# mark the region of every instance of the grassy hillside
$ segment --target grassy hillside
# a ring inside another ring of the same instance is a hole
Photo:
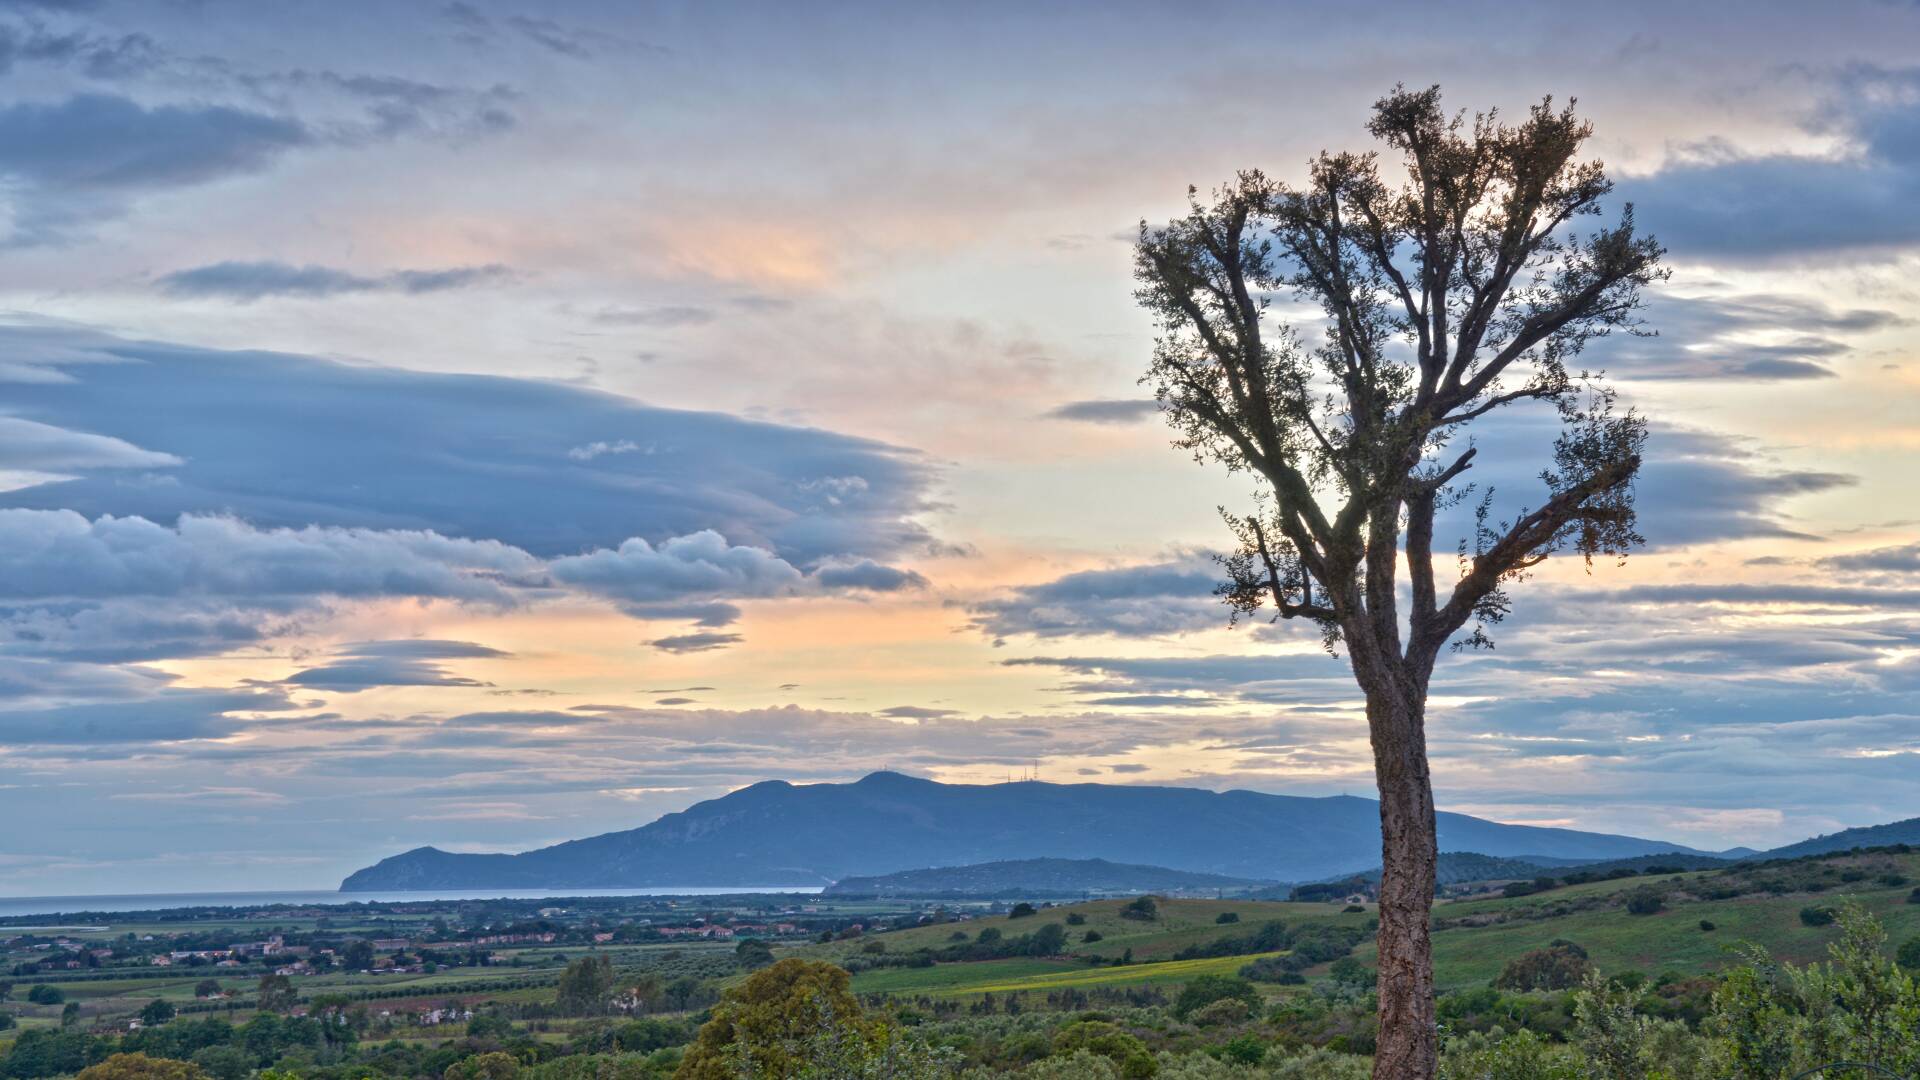
[[[1748,941],[1796,963],[1822,959],[1838,932],[1832,925],[1806,925],[1800,912],[1855,901],[1877,914],[1895,944],[1920,934],[1920,903],[1908,902],[1920,877],[1920,853],[1876,852],[1653,876],[1640,875],[1562,886],[1530,896],[1442,902],[1435,907],[1436,976],[1443,990],[1486,986],[1512,958],[1564,938],[1582,945],[1602,971],[1701,974],[1738,962],[1737,947]],[[864,961],[950,946],[955,933],[972,939],[992,927],[1010,939],[1056,922],[1067,932],[1069,958],[1020,958],[857,970],[854,985],[857,992],[936,997],[1179,983],[1203,974],[1232,974],[1258,954],[1173,961],[1179,951],[1227,937],[1244,937],[1268,919],[1299,927],[1319,922],[1360,926],[1373,914],[1345,912],[1338,904],[1168,899],[1159,902],[1159,917],[1149,923],[1120,917],[1126,901],[1108,900],[1051,908],[1021,919],[996,916],[803,947],[799,954],[862,967]],[[1661,896],[1659,909],[1647,914],[1630,913],[1628,901],[1647,892]],[[1374,948],[1369,941],[1355,949],[1354,958],[1371,965]],[[1109,966],[1130,949],[1134,964]],[[1310,979],[1325,977],[1323,965],[1307,971]],[[1238,915],[1238,922],[1220,924],[1223,913]],[[1087,930],[1100,935],[1094,943],[1083,942]]]
[[[1920,905],[1908,901],[1920,876],[1920,853],[1850,855],[1650,877],[1635,877],[1569,886],[1518,899],[1488,899],[1445,904],[1435,907],[1436,978],[1443,989],[1486,984],[1510,958],[1560,938],[1579,943],[1603,971],[1705,973],[1739,961],[1734,949],[1744,941],[1760,945],[1778,957],[1802,963],[1823,959],[1837,932],[1833,926],[1808,926],[1799,916],[1803,908],[1831,908],[1851,898],[1880,918],[1894,944],[1920,934]],[[1665,893],[1660,910],[1643,916],[1630,913],[1625,903],[1637,891],[1650,888]],[[1354,955],[1370,964],[1373,947],[1365,944]],[[1715,925],[1711,931],[1701,929],[1702,920]],[[1718,896],[1737,889],[1741,895]]]

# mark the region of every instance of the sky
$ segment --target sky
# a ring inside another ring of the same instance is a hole
[[[1587,356],[1653,424],[1639,499],[1647,547],[1620,566],[1553,560],[1521,587],[1493,650],[1442,656],[1428,722],[1439,806],[1504,821],[1628,833],[1709,848],[1764,846],[1920,814],[1920,186],[1920,5],[1888,2],[1562,5],[458,3],[6,0],[0,22],[0,895],[330,887],[351,870],[412,846],[513,851],[631,826],[759,780],[846,781],[880,768],[979,784],[1034,770],[1045,780],[1369,795],[1373,786],[1358,688],[1309,626],[1227,623],[1213,557],[1230,542],[1214,508],[1246,503],[1245,482],[1178,452],[1140,385],[1155,331],[1132,297],[1131,239],[1244,167],[1295,180],[1318,150],[1368,149],[1368,107],[1396,84],[1443,86],[1449,108],[1518,112],[1547,95],[1576,98],[1607,166],[1674,268],[1644,312],[1657,337],[1603,340]],[[1544,418],[1516,412],[1499,426],[1481,480],[1518,499],[1536,484]]]

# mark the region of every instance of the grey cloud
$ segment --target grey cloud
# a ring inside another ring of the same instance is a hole
[[[1603,351],[1609,373],[1626,380],[1692,380],[1775,381],[1833,377],[1830,362],[1850,353],[1844,335],[1865,333],[1907,324],[1910,320],[1886,309],[1836,308],[1812,299],[1761,293],[1724,296],[1655,296],[1648,301],[1646,319],[1660,336],[1614,339]],[[1779,340],[1757,343],[1750,339],[1761,335]]]
[[[401,270],[371,277],[321,265],[295,265],[272,261],[226,261],[168,273],[156,282],[169,295],[192,298],[218,298],[244,303],[275,296],[317,298],[351,293],[384,292],[418,294],[452,290],[501,280],[512,276],[508,268],[496,264],[428,270]]]
[[[1855,148],[1829,157],[1776,154],[1745,155],[1713,143],[1652,175],[1621,184],[1621,194],[1637,203],[1640,221],[1684,258],[1764,259],[1816,255],[1844,251],[1895,251],[1920,241],[1920,141],[1914,138],[1920,114],[1920,69],[1892,70],[1860,66],[1820,79],[1829,99],[1808,127],[1820,133],[1849,136]]]
[[[345,645],[339,651],[342,655],[402,659],[437,660],[441,659],[504,658],[512,655],[497,649],[472,642],[442,639],[409,638],[405,639],[357,642]]]
[[[1170,561],[1072,573],[1047,582],[1013,588],[1007,595],[969,605],[974,627],[998,640],[1018,634],[1046,638],[1111,634],[1123,636],[1158,636],[1223,627],[1227,613],[1214,593],[1224,574],[1211,556],[1194,552]]]
[[[52,471],[104,469],[145,469],[164,468],[181,464],[181,459],[174,455],[142,449],[118,438],[69,430],[17,417],[0,416],[0,469]]]
[[[162,62],[162,53],[154,41],[145,34],[125,34],[118,37],[97,36],[81,31],[53,33],[38,25],[30,24],[25,26],[0,26],[0,74],[10,71],[16,63],[35,62],[69,65],[87,77],[102,80],[123,79],[150,71]]]
[[[257,601],[246,606],[222,602],[173,597],[160,602],[140,599],[76,603],[40,603],[0,606],[0,652],[18,656],[60,658],[107,664],[220,654],[258,644],[271,634],[292,628],[289,612]]]
[[[1653,423],[1635,491],[1640,530],[1652,551],[1744,537],[1805,537],[1786,513],[1787,504],[1795,497],[1845,488],[1857,482],[1852,475],[1771,467],[1756,446],[1710,432],[1681,429]],[[1442,514],[1436,524],[1435,550],[1445,551],[1473,533],[1472,511],[1479,494],[1493,490],[1493,520],[1510,520],[1522,507],[1537,505],[1544,492],[1537,471],[1551,460],[1553,438],[1559,429],[1558,420],[1547,409],[1522,407],[1493,413],[1473,438],[1479,453],[1459,484],[1472,486],[1475,495]]]
[[[684,305],[668,305],[648,308],[630,307],[605,308],[593,314],[592,321],[605,325],[667,328],[706,324],[714,321],[717,315],[709,308]]]
[[[477,643],[437,639],[403,639],[352,643],[338,650],[334,659],[324,665],[300,671],[283,680],[288,684],[314,689],[348,692],[391,686],[429,686],[484,687],[492,685],[479,680],[450,674],[438,661],[460,659],[499,659],[511,655]]]
[[[847,562],[837,561],[826,563],[814,572],[813,579],[820,587],[836,590],[859,590],[875,592],[893,592],[927,587],[928,582],[922,575],[911,570],[887,566],[868,559]]]
[[[439,665],[423,661],[394,658],[348,658],[318,667],[301,670],[288,677],[286,683],[311,689],[352,692],[380,687],[413,686],[485,687],[493,684],[469,678],[451,675]]]
[[[693,595],[718,595],[736,597],[792,595],[805,586],[805,576],[794,566],[765,549],[731,544],[716,531],[707,530],[669,539],[656,546],[639,537],[626,540],[617,548],[554,559],[549,567],[555,580],[616,600],[640,603],[670,601]]]
[[[261,170],[286,151],[313,143],[314,135],[297,120],[220,105],[162,105],[149,108],[122,96],[86,94],[55,103],[25,102],[0,108],[0,174],[11,181],[12,228],[6,242],[17,245],[54,243],[123,213],[129,200],[145,193],[190,186]]]
[[[647,642],[654,648],[668,653],[686,653],[712,651],[729,647],[744,640],[743,636],[735,633],[707,632],[696,632],[687,634],[668,636]]]
[[[878,715],[896,719],[914,719],[918,720],[935,719],[959,714],[959,710],[911,706],[896,706],[880,710]]]
[[[125,598],[135,596],[260,597],[321,594],[343,596],[421,596],[496,603],[513,602],[500,578],[525,577],[539,568],[527,553],[495,541],[462,541],[433,533],[311,527],[300,529],[258,529],[234,519],[182,515],[173,529],[141,518],[101,517],[92,521],[71,510],[0,510],[0,598]]]
[[[162,742],[222,737],[241,728],[243,720],[229,714],[283,712],[297,706],[277,687],[227,690],[177,687],[173,676],[150,668],[100,665],[0,656],[0,745],[87,745]]]
[[[1148,399],[1096,399],[1070,402],[1048,411],[1047,416],[1051,418],[1092,423],[1122,425],[1142,422],[1156,416],[1159,411],[1158,402]]]
[[[1858,571],[1920,574],[1920,541],[1912,544],[1885,547],[1830,557],[1821,560],[1822,566],[1845,571]]]
[[[121,96],[79,95],[58,103],[19,103],[0,109],[0,171],[28,184],[62,188],[147,190],[190,185],[263,168],[283,151],[312,142],[312,135],[297,121],[217,105],[145,107]]]
[[[567,27],[548,19],[517,15],[506,18],[505,23],[528,40],[554,53],[582,59],[591,57],[596,35],[586,31]]]
[[[166,485],[129,486],[106,474],[0,493],[0,506],[59,508],[169,522],[182,514],[231,513],[263,528],[309,525],[433,531],[445,537],[496,540],[541,556],[570,555],[640,537],[655,544],[711,528],[735,544],[764,548],[804,571],[829,558],[878,558],[925,546],[932,538],[913,518],[928,506],[934,467],[919,455],[873,441],[715,414],[649,407],[611,395],[538,380],[412,372],[262,352],[225,352],[123,340],[64,326],[0,325],[0,359],[49,379],[8,384],[13,414],[66,429],[94,433],[183,460]],[[572,447],[626,441],[653,451],[571,458]],[[845,478],[832,498],[823,498],[819,483]]]

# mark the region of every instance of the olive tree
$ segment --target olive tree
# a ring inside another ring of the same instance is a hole
[[[1239,542],[1221,593],[1236,612],[1315,622],[1330,649],[1344,653],[1363,692],[1380,798],[1384,866],[1379,898],[1379,1077],[1432,1077],[1437,1064],[1428,915],[1435,881],[1435,822],[1424,726],[1430,677],[1443,648],[1488,646],[1488,628],[1509,611],[1507,587],[1557,550],[1594,558],[1622,556],[1638,542],[1632,490],[1647,432],[1643,418],[1619,407],[1604,381],[1572,365],[1587,344],[1614,331],[1641,333],[1640,290],[1664,276],[1658,243],[1636,233],[1630,205],[1615,223],[1580,230],[1612,188],[1601,164],[1580,156],[1591,125],[1547,99],[1517,121],[1445,113],[1436,89],[1396,90],[1376,103],[1368,130],[1389,153],[1321,153],[1298,187],[1247,171],[1167,225],[1142,228],[1136,251],[1139,300],[1161,327],[1147,376],[1182,448],[1252,478],[1253,505],[1224,515]],[[1542,486],[1528,508],[1497,515],[1488,490],[1471,499],[1476,433],[1528,403],[1558,419],[1558,437],[1538,467]],[[1437,512],[1466,500],[1477,508],[1459,541],[1455,579],[1434,548]],[[1312,337],[1275,317],[1275,300],[1304,305],[1320,328]]]

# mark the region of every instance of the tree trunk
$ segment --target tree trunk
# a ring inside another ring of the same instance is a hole
[[[1378,931],[1378,1039],[1373,1074],[1374,1080],[1432,1080],[1437,1074],[1438,1054],[1429,916],[1435,887],[1437,849],[1435,816],[1424,734],[1424,685],[1397,663],[1388,671],[1359,676],[1368,700],[1368,718],[1375,759],[1383,839]]]

